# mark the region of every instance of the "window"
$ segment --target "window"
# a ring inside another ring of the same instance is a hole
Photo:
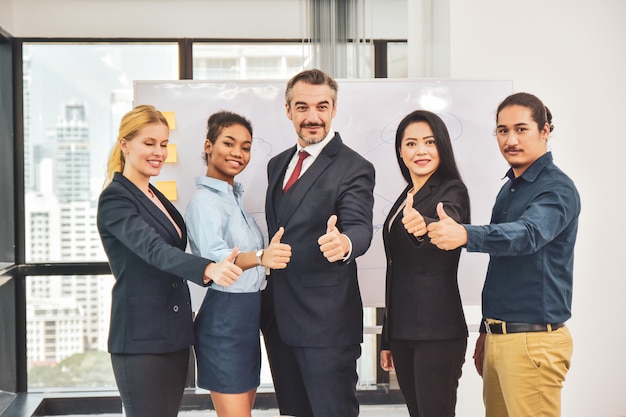
[[[115,382],[106,348],[109,324],[111,289],[115,279],[110,275],[101,276],[71,275],[73,276],[26,276],[27,298],[27,311],[26,315],[27,343],[28,390],[37,390],[56,388],[74,389],[79,388],[107,387],[114,388]]]
[[[28,390],[95,388],[116,388],[106,348],[109,327],[110,297],[114,277],[90,270],[96,262],[106,262],[95,223],[97,199],[103,184],[108,153],[116,138],[119,120],[133,105],[133,85],[133,80],[175,80],[179,78],[179,51],[177,42],[124,43],[120,42],[83,43],[71,42],[23,42],[23,76],[25,260],[29,263],[82,262],[88,270],[72,275],[31,275],[26,277],[26,353]],[[234,42],[193,42],[191,49],[194,80],[287,79],[310,65],[312,50],[310,44],[302,42]],[[377,381],[378,357],[375,331],[364,335],[363,354],[359,360],[359,389],[374,388]],[[368,43],[348,45],[348,78],[373,77],[373,46]],[[264,351],[261,385],[271,387],[272,381]],[[365,309],[365,325],[371,329],[376,323],[376,309]],[[392,61],[401,65],[406,45],[402,43]],[[0,122],[0,141],[8,128]],[[11,187],[13,172],[10,168],[6,177]],[[0,64],[0,83],[2,80],[4,64]],[[12,204],[9,204],[7,215],[12,216]],[[12,248],[13,234],[7,234]],[[11,164],[2,164],[3,173]]]
[[[407,46],[406,42],[389,42],[387,45],[387,50],[388,54],[387,58],[388,78],[407,78],[408,73],[407,60]]]
[[[108,153],[116,138],[118,125],[122,115],[132,108],[133,80],[148,79],[178,79],[178,43],[114,44],[24,43],[23,50],[25,228],[25,257],[27,262],[78,262],[106,260],[95,223],[96,201],[103,184]],[[111,276],[73,275],[69,276],[31,276],[26,279],[26,321],[28,389],[94,387],[115,387],[106,346],[110,310]],[[86,373],[84,366],[93,366]]]
[[[193,43],[193,79],[198,80],[218,80],[267,79],[287,79],[303,69],[310,58],[310,48],[308,44],[296,43],[274,43],[270,44],[262,43]]]
[[[26,262],[71,261],[104,261],[105,257],[100,245],[95,223],[96,201],[103,184],[108,153],[116,138],[118,125],[122,115],[132,108],[133,80],[150,79],[178,79],[178,43],[144,44],[128,44],[24,43],[23,49],[24,143],[24,176],[27,225],[37,224],[38,230],[46,229],[45,233],[26,227]],[[85,243],[76,245],[77,238]]]

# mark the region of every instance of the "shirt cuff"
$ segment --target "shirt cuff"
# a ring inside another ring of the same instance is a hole
[[[466,229],[467,233],[467,242],[465,246],[468,252],[480,252],[484,246],[484,242],[486,237],[486,232],[484,228],[479,226],[475,226],[466,224],[461,225]]]
[[[350,239],[347,235],[344,234],[349,243],[349,248],[348,253],[344,256],[342,260],[345,262],[349,259],[352,253],[352,249],[353,249],[351,240]]]

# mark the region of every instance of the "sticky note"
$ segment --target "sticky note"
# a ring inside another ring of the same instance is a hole
[[[170,131],[176,129],[176,123],[175,112],[161,112],[166,119],[168,123]]]
[[[168,152],[168,156],[166,160],[165,159],[165,163],[176,163],[177,161],[177,149],[176,144],[174,144],[168,143],[167,148]]]
[[[155,182],[155,187],[161,192],[171,201],[177,201],[177,195],[176,180],[171,180],[169,181],[159,181]]]

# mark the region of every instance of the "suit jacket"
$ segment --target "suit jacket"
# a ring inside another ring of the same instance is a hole
[[[116,173],[112,182],[101,193],[98,204],[97,225],[111,269],[116,281],[112,291],[112,305],[108,347],[110,353],[166,353],[180,350],[193,344],[194,338],[191,304],[187,278],[203,286],[204,269],[211,261],[186,253],[187,235],[183,218],[173,205],[157,189],[150,185],[152,190],[158,197],[182,232],[181,238],[168,217],[140,190],[129,180],[120,173]]]
[[[457,281],[457,272],[461,249],[450,251],[441,250],[432,244],[427,235],[421,242],[406,231],[402,223],[402,212],[395,214],[405,201],[407,192],[413,185],[409,184],[397,200],[384,223],[383,238],[387,260],[386,285],[386,312],[383,328],[382,349],[388,349],[389,339],[414,340],[436,340],[466,337],[468,334]],[[413,207],[422,214],[427,224],[438,220],[436,208],[438,202],[443,202],[446,213],[460,223],[470,223],[470,205],[467,190],[462,181],[454,179],[443,179],[436,171],[415,195]]]
[[[292,248],[292,257],[286,269],[272,270],[267,289],[263,293],[262,328],[275,321],[282,339],[287,345],[305,347],[326,347],[361,343],[363,330],[361,297],[357,277],[357,266],[354,259],[366,252],[370,245],[373,231],[372,220],[375,173],[373,165],[343,143],[337,132],[313,163],[294,185],[283,195],[282,186],[286,168],[297,147],[291,148],[274,157],[268,164],[268,187],[266,199],[266,214],[268,230],[270,237],[282,226],[285,232],[281,241],[290,244]],[[338,215],[338,229],[350,238],[353,246],[349,260],[331,263],[323,255],[317,242],[320,236],[326,233],[328,218],[333,214]]]

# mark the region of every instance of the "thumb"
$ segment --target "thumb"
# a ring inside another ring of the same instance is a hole
[[[413,208],[414,199],[414,195],[409,191],[408,193],[407,191],[407,196],[404,209],[403,208],[404,213],[406,213]]]
[[[275,243],[280,243],[280,241],[284,233],[284,229],[285,228],[281,227],[279,229],[272,238],[270,242],[270,244]]]
[[[234,247],[232,251],[226,258],[227,261],[233,263],[235,260],[239,252],[237,247]]]
[[[437,213],[440,221],[445,219],[449,218],[449,217],[444,210],[443,203],[441,202],[439,202],[437,206]]]
[[[337,216],[335,215],[331,215],[328,220],[327,225],[327,233],[329,233],[334,229],[336,228],[337,218]]]

